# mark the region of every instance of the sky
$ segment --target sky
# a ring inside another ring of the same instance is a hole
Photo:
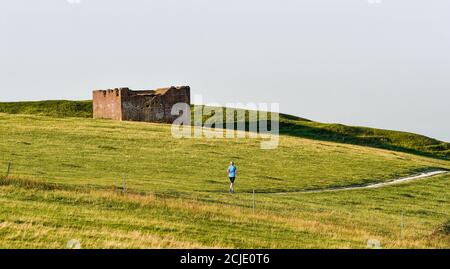
[[[204,0],[0,0],[0,101],[71,99],[78,100],[91,99],[91,90],[120,87],[129,87],[133,89],[148,89],[176,85],[190,85],[192,95],[202,94],[204,102],[229,103],[247,103],[252,102],[279,103],[280,111],[322,122],[331,122],[413,132],[450,142],[450,0]]]

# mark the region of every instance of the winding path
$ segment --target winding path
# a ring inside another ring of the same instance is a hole
[[[282,192],[275,192],[271,194],[278,194],[299,193],[313,193],[332,192],[349,190],[362,189],[367,189],[378,188],[390,185],[392,185],[412,181],[420,179],[427,178],[441,174],[449,173],[449,171],[443,170],[438,170],[436,171],[424,172],[418,175],[410,176],[402,178],[391,180],[386,182],[363,185],[344,187],[339,187],[324,189],[304,191]]]

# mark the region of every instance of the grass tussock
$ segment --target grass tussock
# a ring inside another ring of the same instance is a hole
[[[450,220],[447,221],[441,225],[441,226],[438,230],[438,232],[446,236],[450,236]]]

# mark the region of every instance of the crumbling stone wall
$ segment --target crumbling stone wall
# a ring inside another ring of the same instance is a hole
[[[96,118],[112,119],[117,120],[122,120],[121,93],[122,89],[109,89],[107,90],[99,90],[93,92],[93,117]]]
[[[171,116],[171,110],[173,105],[180,102],[190,104],[190,88],[186,86],[177,87],[163,88],[155,90],[139,91],[133,91],[128,88],[120,88],[105,90],[97,90],[93,92],[93,102],[94,118],[99,118],[134,121],[157,122],[166,122],[171,123],[179,116]]]

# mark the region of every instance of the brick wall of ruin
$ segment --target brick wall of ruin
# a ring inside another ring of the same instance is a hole
[[[171,113],[172,106],[177,103],[181,102],[190,104],[190,89],[187,85],[182,87],[176,87],[164,88],[153,91],[133,91],[126,88],[107,90],[94,91],[93,95],[94,118],[99,118],[134,121],[157,122],[172,122],[179,116],[172,116]]]
[[[93,118],[107,119],[122,120],[121,95],[121,89],[110,89],[108,90],[101,90],[93,91]]]

